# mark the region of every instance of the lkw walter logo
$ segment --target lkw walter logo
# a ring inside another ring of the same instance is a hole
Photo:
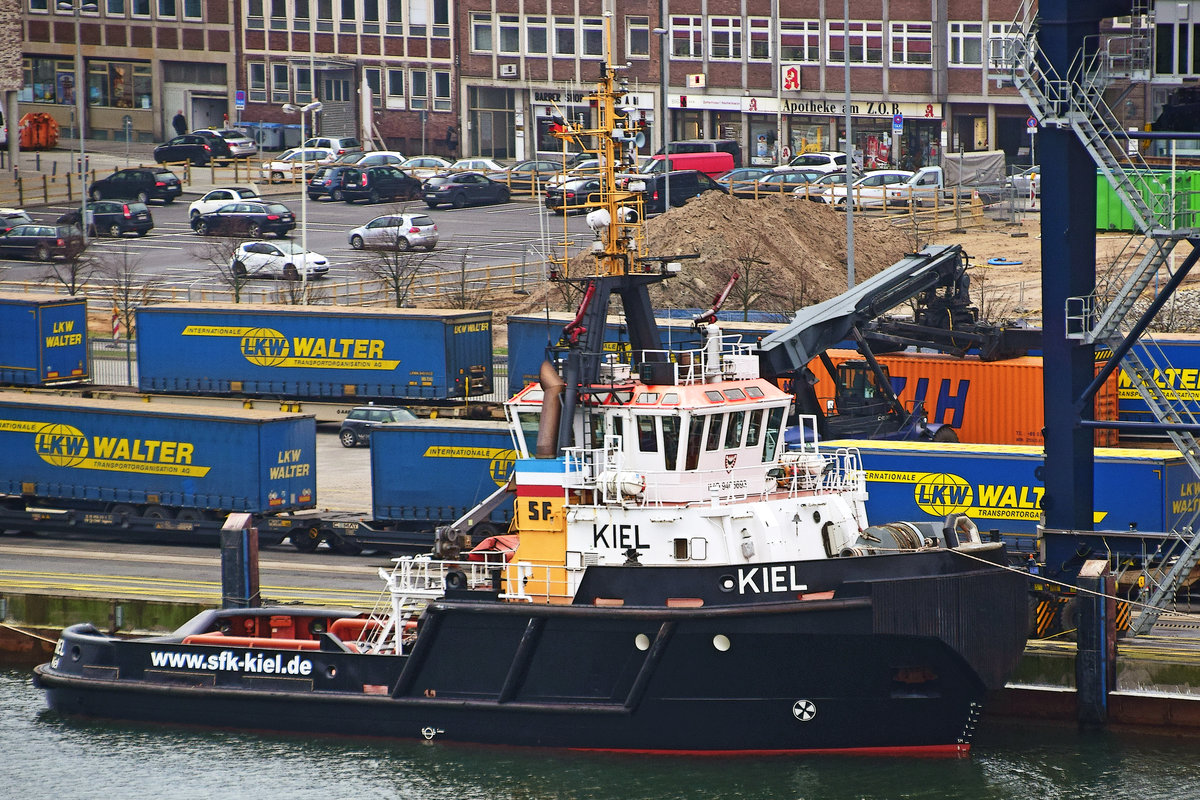
[[[287,361],[290,351],[289,341],[279,332],[269,328],[255,328],[245,333],[241,338],[240,343],[241,353],[248,361],[259,366],[271,367],[283,365]]]
[[[974,493],[971,485],[960,476],[947,473],[930,473],[923,476],[914,486],[914,500],[921,509],[934,516],[966,513],[974,504]]]
[[[89,453],[88,439],[81,431],[71,426],[62,424],[47,424],[40,427],[35,436],[35,450],[42,459],[53,465],[65,467],[79,466],[86,461]]]

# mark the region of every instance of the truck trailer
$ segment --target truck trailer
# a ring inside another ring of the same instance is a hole
[[[0,383],[21,386],[40,387],[87,381],[90,377],[87,325],[87,308],[85,299],[45,294],[0,293]]]
[[[464,399],[492,391],[492,344],[491,313],[485,311],[342,308],[323,306],[248,306],[237,304],[166,304],[137,308],[139,390],[150,393],[233,396],[291,400],[333,401],[432,402]]]
[[[0,396],[0,448],[6,455],[0,462],[0,530],[98,535],[120,538],[215,543],[226,514],[241,511],[252,515],[264,543],[279,543],[299,522],[295,514],[316,506],[316,425],[312,416],[244,410],[232,416],[226,408],[166,410],[131,400]]]

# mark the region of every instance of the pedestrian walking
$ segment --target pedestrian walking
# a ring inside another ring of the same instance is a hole
[[[187,131],[187,122],[182,110],[179,110],[172,121],[172,125],[178,135],[184,135]]]

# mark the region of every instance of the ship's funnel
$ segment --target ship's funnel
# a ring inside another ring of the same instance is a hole
[[[565,387],[565,383],[551,362],[547,359],[541,366],[539,373],[539,383],[543,391],[542,411],[540,416],[535,458],[556,458],[558,447],[557,439],[561,407],[561,396]]]

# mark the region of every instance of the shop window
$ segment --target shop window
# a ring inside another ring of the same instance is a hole
[[[449,111],[452,107],[451,84],[451,72],[447,70],[434,70],[433,74],[434,80],[434,110],[441,111]]]
[[[498,51],[503,54],[520,54],[520,48],[521,28],[519,16],[502,14],[498,17],[499,33],[499,44]]]
[[[387,86],[386,105],[388,109],[404,109],[406,106],[405,89],[405,71],[401,69],[387,69]]]
[[[526,32],[526,53],[533,55],[545,55],[547,51],[547,18],[543,16],[531,16],[526,18],[525,28]]]
[[[742,41],[741,19],[737,17],[709,17],[709,58],[715,60],[741,60]]]
[[[932,23],[892,22],[890,31],[891,35],[890,63],[894,65],[920,65],[925,66],[931,64],[932,40]]]
[[[491,52],[493,48],[492,37],[492,16],[488,13],[473,12],[471,16],[471,50],[477,52]]]
[[[626,56],[633,58],[649,58],[649,37],[650,33],[649,18],[644,16],[626,16]]]
[[[601,58],[604,54],[604,19],[599,17],[585,17],[581,19],[582,47],[582,56],[587,57],[592,56]]]
[[[771,22],[770,18],[758,17],[749,18],[750,44],[749,57],[750,61],[769,61],[771,57]]]
[[[415,110],[422,110],[428,108],[428,72],[417,70],[413,70],[410,75],[410,85],[411,89],[410,98],[410,107]]]
[[[272,74],[271,101],[275,103],[285,103],[290,101],[289,71],[287,63],[277,64],[271,66]]]
[[[249,100],[252,102],[266,102],[267,96],[266,65],[262,62],[251,62],[247,64],[248,70]]]
[[[91,61],[88,65],[87,79],[88,104],[92,106],[124,108],[151,108],[150,68],[148,64],[135,64],[127,62],[99,61]]]
[[[386,0],[386,9],[387,19],[385,27],[385,34],[398,36],[404,34],[403,25],[403,0]]]
[[[74,66],[72,60],[61,60],[34,57],[23,59],[23,82],[17,98],[22,102],[73,105],[75,101],[75,79]]]
[[[780,21],[780,57],[782,62],[816,63],[820,62],[820,23],[816,20],[785,19]]]
[[[982,50],[982,23],[962,22],[949,22],[949,65],[980,65]]]
[[[554,37],[555,45],[554,54],[561,56],[573,56],[576,52],[576,34],[575,19],[571,17],[554,17]]]
[[[672,16],[670,32],[672,56],[681,58],[698,59],[703,58],[703,17],[695,16]]]

